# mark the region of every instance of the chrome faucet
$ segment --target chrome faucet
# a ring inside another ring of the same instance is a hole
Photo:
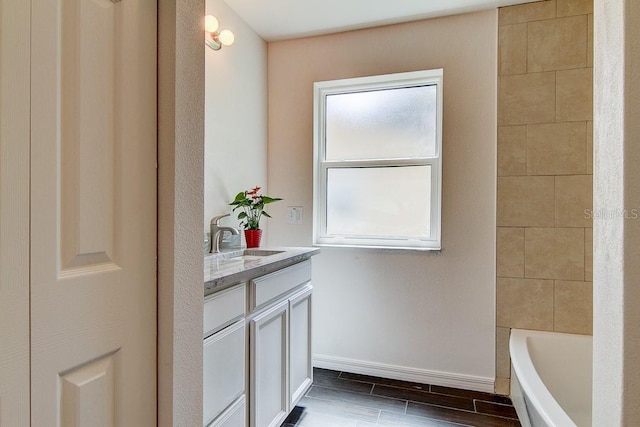
[[[211,244],[211,248],[210,253],[219,253],[220,249],[220,241],[221,241],[225,231],[229,232],[233,235],[238,235],[240,234],[239,230],[233,227],[221,226],[219,224],[220,219],[231,215],[229,214],[222,215],[213,217],[210,223],[211,236],[210,238]]]

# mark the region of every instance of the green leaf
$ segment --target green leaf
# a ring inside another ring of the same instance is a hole
[[[239,192],[236,196],[233,202],[230,203],[230,205],[238,205],[242,203],[242,202],[246,200],[246,196],[245,192]]]
[[[262,214],[267,217],[270,218],[272,217],[265,211],[263,211]]]
[[[283,199],[281,198],[273,198],[266,196],[262,196],[263,203],[265,204],[272,203],[277,201],[281,201]]]
[[[237,219],[242,219],[247,218],[247,214],[244,212],[240,212],[237,217]]]

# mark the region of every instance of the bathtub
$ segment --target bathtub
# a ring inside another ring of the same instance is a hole
[[[523,427],[540,427],[584,427],[591,426],[592,388],[592,336],[512,329],[509,344],[512,365],[511,380],[511,397]]]

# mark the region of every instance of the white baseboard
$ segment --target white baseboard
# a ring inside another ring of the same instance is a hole
[[[494,393],[494,378],[474,376],[399,366],[385,364],[323,355],[313,355],[313,366],[315,367],[359,374],[426,384],[492,393]]]

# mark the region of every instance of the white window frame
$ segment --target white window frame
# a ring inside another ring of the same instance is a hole
[[[401,249],[410,250],[441,250],[441,204],[442,182],[442,123],[443,101],[443,69],[429,70],[318,82],[314,83],[314,180],[313,184],[314,204],[313,227],[313,244],[318,246]],[[328,95],[387,89],[413,87],[435,84],[437,96],[436,141],[435,153],[433,157],[414,157],[373,160],[368,159],[356,160],[326,160],[325,116],[326,108],[326,99]],[[327,230],[327,173],[329,168],[342,167],[367,167],[420,166],[431,165],[431,221],[429,238],[401,237],[396,236],[382,237],[344,236],[328,235]]]

